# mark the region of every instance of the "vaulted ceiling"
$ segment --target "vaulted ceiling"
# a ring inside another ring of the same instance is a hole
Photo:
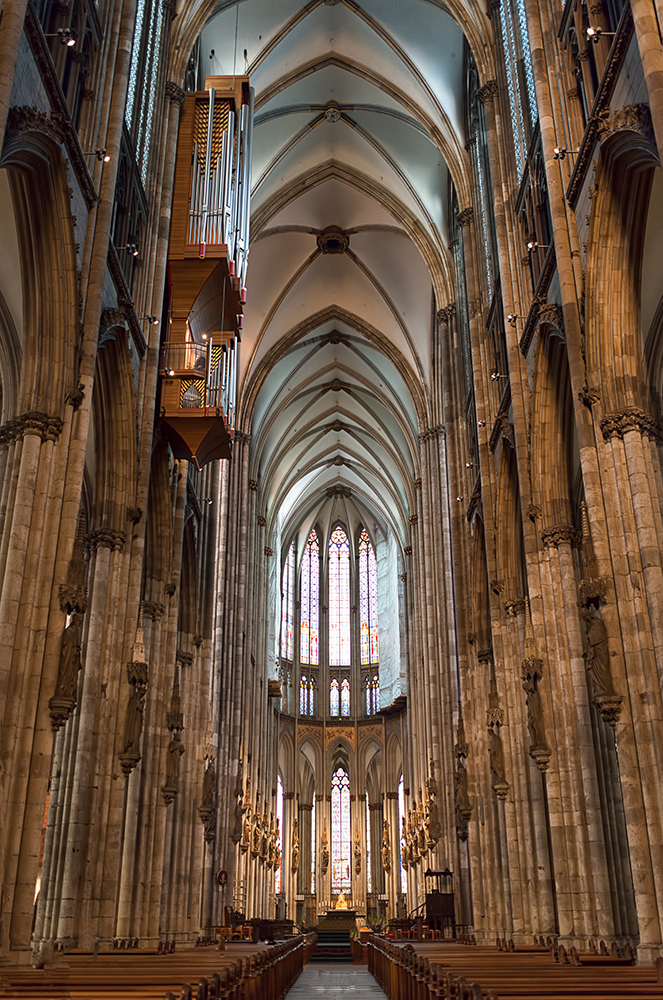
[[[202,74],[249,74],[256,94],[248,296],[241,349],[241,420],[253,437],[251,477],[260,481],[269,528],[296,524],[342,504],[353,504],[355,517],[371,516],[406,545],[417,469],[417,436],[436,416],[433,328],[435,309],[455,298],[448,238],[452,184],[461,209],[471,202],[463,119],[466,35],[482,78],[490,77],[487,20],[479,3],[432,0],[255,0],[223,0],[215,6],[192,0],[179,6],[172,61],[180,72],[199,34]]]

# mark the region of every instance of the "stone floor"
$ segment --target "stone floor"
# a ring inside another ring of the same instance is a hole
[[[287,994],[287,1000],[306,1000],[318,996],[347,996],[355,1000],[380,1000],[387,997],[365,966],[353,965],[321,964],[308,964],[295,984]]]

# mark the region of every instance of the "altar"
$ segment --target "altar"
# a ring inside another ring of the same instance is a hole
[[[343,893],[341,893],[338,898],[335,908],[327,910],[326,914],[318,919],[318,926],[319,930],[330,931],[349,931],[356,929],[356,925],[357,910],[349,908]]]

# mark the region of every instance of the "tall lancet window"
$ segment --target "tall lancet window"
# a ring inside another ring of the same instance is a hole
[[[293,541],[290,546],[283,569],[282,588],[282,615],[281,638],[281,658],[292,661],[294,653],[294,582],[295,560],[295,546]]]
[[[338,680],[334,678],[331,682],[330,687],[330,716],[339,716],[339,687]]]
[[[377,576],[377,567],[374,549],[366,529],[361,532],[359,543],[359,576],[361,665],[377,664],[379,659]]]
[[[351,825],[350,802],[350,786],[348,773],[343,768],[339,768],[332,777],[331,806],[331,884],[332,892],[351,891]]]
[[[318,665],[319,661],[319,543],[316,531],[312,529],[305,548],[301,566],[300,601],[301,616],[300,621],[300,660],[302,664]]]
[[[350,624],[350,549],[347,533],[338,525],[331,534],[329,545],[329,666],[349,666],[351,661]]]
[[[350,713],[350,685],[349,681],[346,677],[341,684],[340,700],[341,712],[341,716],[349,717]]]
[[[530,132],[537,120],[537,107],[527,25],[524,4],[524,0],[504,0],[500,5],[500,13],[508,93],[517,162],[521,174],[525,165]]]

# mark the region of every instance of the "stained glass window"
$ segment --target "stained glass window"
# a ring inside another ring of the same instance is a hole
[[[405,813],[404,788],[404,777],[401,775],[398,788],[399,816],[399,839],[402,829],[402,824]],[[408,886],[407,881],[407,874],[404,866],[402,862],[402,848],[404,844],[401,838],[400,843],[401,849],[399,852],[401,893],[406,894]]]
[[[294,541],[290,545],[283,569],[282,588],[282,614],[281,637],[281,657],[292,662],[294,653],[294,640],[293,636],[294,626],[294,592],[295,548]]]
[[[372,893],[372,879],[371,856],[371,835],[370,812],[368,794],[366,797],[366,866],[367,888],[367,893]]]
[[[331,534],[329,545],[329,666],[350,666],[350,551],[347,533],[338,525]]]
[[[330,716],[339,716],[339,687],[338,680],[334,678],[331,682],[330,687]]]
[[[509,0],[504,0],[500,5],[500,13],[508,92],[517,163],[521,174],[524,169],[527,153],[527,143],[528,125],[534,125],[537,118],[536,101],[527,26],[523,0],[515,0],[515,17]],[[519,63],[524,70],[525,100],[523,97]]]
[[[300,715],[314,715],[314,691],[315,683],[312,677],[308,678],[303,674],[300,681]]]
[[[304,552],[301,569],[300,598],[301,615],[300,620],[300,663],[305,664],[318,665],[319,661],[319,544],[316,530],[311,530]]]
[[[380,692],[379,677],[378,675],[374,675],[372,682],[373,708],[373,712],[376,713],[380,711]]]
[[[332,777],[331,806],[331,884],[332,892],[346,892],[351,890],[351,826],[350,803],[350,786],[348,773],[343,768],[339,768]]]
[[[366,529],[361,532],[359,543],[359,579],[360,613],[360,633],[361,665],[379,663],[378,617],[377,608],[377,567],[374,549]]]
[[[350,715],[350,685],[349,681],[346,677],[341,684],[340,699],[341,715],[346,717]]]
[[[366,711],[368,715],[376,713],[380,711],[380,695],[379,676],[376,674],[371,677],[370,675],[365,678],[364,683],[366,698]]]
[[[283,815],[283,786],[280,774],[277,777],[276,813],[278,834],[276,844],[280,856],[282,845]],[[281,864],[277,867],[275,875],[275,893],[278,894],[282,891],[282,859]]]
[[[125,111],[125,123],[132,136],[143,183],[146,178],[150,143],[162,44],[164,0],[138,0]]]

